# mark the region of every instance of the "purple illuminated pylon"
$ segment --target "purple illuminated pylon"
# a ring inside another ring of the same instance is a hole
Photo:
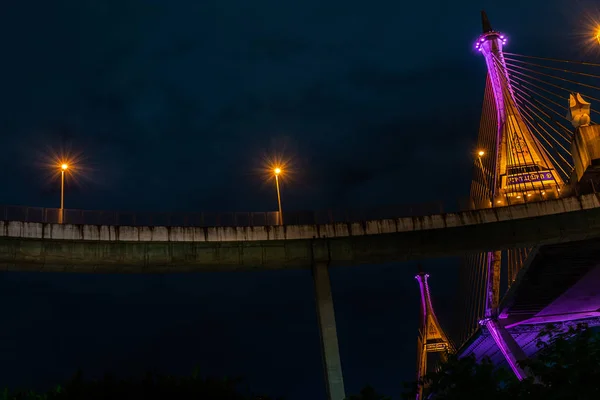
[[[417,355],[417,381],[421,380],[427,372],[427,354],[431,352],[441,352],[443,357],[446,352],[454,352],[454,347],[443,331],[433,310],[427,279],[429,275],[421,271],[419,266],[420,271],[415,277],[419,284],[421,304],[420,309],[421,318],[419,331]],[[417,400],[422,400],[423,387],[419,384]]]
[[[517,110],[513,92],[510,83],[509,76],[506,70],[506,66],[503,51],[503,46],[506,42],[506,36],[494,30],[493,30],[486,13],[482,10],[482,24],[483,32],[477,42],[478,49],[484,55],[490,80],[492,84],[497,113],[497,144],[502,143],[502,133],[506,120],[508,107],[513,111]],[[498,178],[497,171],[494,171],[494,184],[492,190],[492,196],[496,195]],[[494,165],[497,165],[499,156],[500,146],[497,145]]]

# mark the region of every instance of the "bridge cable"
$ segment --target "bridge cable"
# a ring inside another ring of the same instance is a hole
[[[520,142],[524,143],[531,160],[531,164],[535,164],[535,160],[534,160],[521,127],[517,122],[515,128],[514,124],[515,122],[512,118],[508,118],[508,122],[511,127],[508,136],[510,151],[506,150],[510,159],[513,155],[513,150],[522,147]],[[508,78],[507,72],[502,62],[496,57],[494,57],[497,70],[509,89],[509,93],[503,92],[504,101],[506,105],[511,108],[511,112],[518,116],[519,112],[518,108],[512,109],[516,107],[515,99],[513,98],[514,94]],[[524,166],[528,164],[524,152],[517,151],[517,160],[516,164],[511,162],[512,165],[522,165]],[[526,193],[527,190],[527,182],[516,184],[516,189]],[[531,186],[531,190],[535,192],[535,187],[533,182],[528,182]],[[518,159],[520,155],[523,158],[522,163]],[[543,153],[538,149],[538,150],[543,157]],[[519,146],[516,145],[518,141]],[[519,137],[519,132],[521,137]]]
[[[515,56],[520,57],[532,59],[537,59],[542,60],[559,62],[576,64],[600,67],[600,64],[581,61],[564,60],[551,58],[532,56],[523,55],[514,53],[504,52],[505,55]]]
[[[531,110],[527,107],[522,105],[520,106],[524,108],[523,113],[527,120],[532,126],[532,127],[538,134],[550,147],[554,149],[554,148],[548,141],[541,133],[535,125],[531,122],[536,120],[530,115],[528,111],[536,115],[534,111]],[[567,180],[569,176],[567,173],[562,167],[560,163],[552,156],[551,152],[545,149],[547,154],[552,160],[555,165],[560,168]],[[563,160],[565,164],[567,164],[570,169],[573,166],[557,151],[557,155]],[[556,141],[556,139],[542,128],[539,124],[536,123],[541,130],[541,131],[545,133]],[[557,184],[558,186],[558,182],[554,182]]]
[[[539,116],[535,111],[528,107],[524,102],[529,102],[528,100],[523,98],[519,93],[515,93],[515,98],[519,101],[520,105],[523,109],[524,114],[528,117],[530,125],[536,119],[531,116],[531,114],[536,116],[557,133],[564,139],[568,142],[570,142],[570,140],[561,135],[555,128],[544,119]],[[556,138],[543,128],[540,125],[540,129],[560,146],[567,154],[571,155],[571,152],[560,143]],[[532,126],[538,133],[542,139],[544,139],[554,150],[554,148],[536,128]],[[563,160],[567,165],[571,166],[569,162],[559,153],[557,153]],[[551,154],[547,154],[552,158]],[[553,158],[554,162],[557,161]],[[536,109],[535,105],[532,104]]]
[[[570,73],[588,77],[600,79],[599,75],[590,74],[583,72],[575,71],[564,69],[557,68],[543,65],[542,64],[530,63],[526,61],[516,59],[508,57],[504,59],[509,61],[516,62],[517,62],[521,64],[525,64],[530,66],[562,72]]]
[[[554,162],[564,172],[564,170],[560,164],[551,156],[550,152],[546,148],[544,152],[540,149],[541,143],[540,144],[533,134],[532,137],[535,146],[540,154],[541,157],[544,158],[546,163],[549,164],[547,157],[550,156]],[[497,58],[499,57],[494,57],[496,64],[497,68],[501,71],[506,71],[502,62]],[[513,88],[508,79],[509,79],[507,73],[501,73],[502,76],[507,86],[512,89]],[[532,156],[530,150],[529,152],[530,158],[532,159],[532,163],[535,164],[535,161]],[[511,98],[508,104],[512,106],[512,102],[516,100]],[[558,182],[554,176],[553,177],[556,185],[559,186]],[[534,187],[533,182],[531,182],[532,188],[534,192],[536,191]],[[542,182],[542,190],[546,189],[545,188],[544,182]],[[516,97],[516,93],[511,90],[511,94]],[[528,149],[529,146],[525,140],[525,144]],[[507,153],[511,156],[512,151]],[[512,142],[510,146],[514,146]],[[519,112],[518,107],[517,108],[517,112]],[[509,139],[511,139],[510,136],[509,134]],[[516,106],[516,102],[514,105]]]
[[[598,87],[575,81],[565,78],[555,76],[538,71],[537,71],[514,64],[507,62],[506,65],[510,65],[512,67],[531,72],[536,73],[540,75],[549,77],[555,79],[574,84],[580,86],[587,87],[596,90],[600,90],[600,87]]]
[[[518,74],[527,78],[536,80],[537,81],[556,88],[562,90],[566,91],[568,94],[573,93],[573,90],[562,87],[555,84],[536,77],[528,74],[522,71],[518,71],[514,69],[510,68],[506,69],[512,72],[510,73],[517,74]],[[586,96],[589,98],[596,101],[600,101],[599,99],[596,99],[590,96]],[[529,70],[535,74],[540,73],[537,71],[531,70]],[[554,77],[551,75],[545,74],[545,76]]]
[[[529,85],[533,86],[562,99],[564,99],[564,97],[543,88],[525,80],[518,76],[517,75],[518,72],[511,76],[515,84],[524,89],[528,90],[532,92],[536,95],[546,100],[556,106],[564,110],[569,110],[569,108],[558,103],[539,93],[530,87]],[[563,115],[545,104],[536,99],[534,99],[537,103],[552,111],[561,117],[569,122],[571,122],[566,115]],[[565,127],[557,121],[557,123],[560,127],[571,136],[573,134],[571,130]],[[596,109],[591,109],[591,113],[592,112],[600,115],[600,111],[594,110]],[[582,94],[583,97],[593,99],[585,94]],[[512,70],[509,72],[517,72]],[[532,97],[529,93],[528,97]],[[566,140],[570,142],[570,138]]]
[[[514,75],[518,75],[541,82],[553,87],[563,90],[569,94],[573,94],[573,91],[546,81],[545,81],[522,72],[506,68],[514,77],[518,77]],[[595,98],[586,94],[581,95],[590,100],[600,102],[600,99]],[[562,97],[552,91],[545,90],[546,92],[553,93],[556,97]],[[600,112],[592,108],[592,112],[600,114]],[[530,81],[529,84],[533,84]]]
[[[534,111],[530,109],[526,106],[521,104],[520,106],[524,109],[522,110],[527,118],[527,122],[529,122],[539,135],[551,148],[556,150],[552,144],[548,142],[544,135],[541,134],[538,130],[533,124],[532,122],[536,122],[536,125],[538,125],[542,132],[551,138],[560,145],[560,146],[568,155],[572,154],[561,144],[548,132],[542,127],[537,122],[531,115],[531,113],[537,116]],[[557,153],[563,160],[566,164],[572,167],[570,163],[563,157],[557,151]],[[553,158],[550,153],[549,156]],[[554,158],[553,160],[555,163],[556,161]],[[538,115],[538,119],[542,119],[539,117]],[[547,122],[542,120],[543,122]]]
[[[514,83],[513,87],[520,88],[524,93],[527,89],[535,94],[535,95],[540,97],[563,110],[569,111],[569,107],[560,104],[539,93],[534,89],[530,87],[528,82],[517,76],[512,76],[513,83]],[[556,113],[562,118],[570,122],[569,118],[565,115],[561,114],[555,110],[551,110]],[[531,96],[531,94],[527,93],[528,96]]]
[[[516,85],[512,88],[519,92],[514,94],[522,97],[527,98],[527,102],[533,106],[541,113],[549,119],[554,122],[566,133],[570,136],[572,136],[573,132],[567,128],[546,112],[538,107],[537,105],[541,106],[557,115],[562,118],[567,119],[567,118],[537,99],[531,94],[523,90],[523,86],[518,86]],[[556,128],[552,127],[558,135],[566,141],[566,142],[570,143],[571,139],[555,129]],[[533,93],[537,95],[536,91]]]
[[[532,129],[536,131],[541,138],[554,150],[554,147],[546,138],[538,129],[533,123],[534,120],[526,110],[523,110],[526,118],[527,122],[532,125]],[[554,164],[558,164],[557,166],[561,169],[567,178],[569,178],[565,170],[561,166],[559,162],[554,158],[549,150],[545,149],[548,153],[548,155],[552,160]],[[572,167],[568,161],[558,152],[557,154],[563,161],[566,164],[571,168]],[[540,127],[541,131],[547,133],[545,134],[551,137],[553,136],[546,132]]]
[[[516,71],[511,70],[507,68],[507,71],[511,72],[511,79],[516,79],[543,91],[561,99],[561,100],[565,100],[565,96],[556,93],[547,89],[530,82],[522,78],[515,73]],[[559,106],[566,110],[568,110],[568,106]],[[557,104],[559,103],[554,103]]]
[[[515,97],[517,95],[526,101],[549,119],[553,121],[558,125],[566,132],[567,132],[572,136],[572,132],[565,127],[559,122],[528,100],[523,98],[526,96],[531,97],[531,95],[529,95],[517,86],[513,86],[514,89],[518,90],[519,94],[515,93]],[[571,139],[565,136],[554,127],[550,125],[547,125],[551,128],[561,137],[570,144]],[[560,114],[546,105],[540,102],[535,99],[531,99],[549,110],[566,119],[567,118],[560,115]]]
[[[498,57],[494,57],[496,66],[496,68],[502,77],[507,88],[509,88],[509,93],[503,93],[504,100],[507,106],[511,108],[516,107],[515,99],[513,98],[515,94],[509,80],[506,69],[501,61]],[[507,152],[510,158],[513,154],[513,150],[518,148],[514,142],[512,136],[515,136],[517,141],[521,144],[521,139],[525,146],[528,150],[528,144],[524,137],[521,127],[517,122],[516,128],[514,125],[514,121],[509,118],[508,121],[512,128],[509,132],[508,138],[510,143],[510,151]],[[528,152],[532,164],[536,164],[530,151],[526,151]],[[525,154],[522,154],[523,161],[522,165],[527,165],[528,163],[525,158]],[[518,115],[519,113],[518,107],[510,112]],[[526,183],[522,183],[523,191],[527,190]],[[535,188],[533,182],[530,182],[531,188],[535,192]],[[516,166],[517,165],[521,164],[521,161],[517,160]],[[517,152],[517,159],[522,152]],[[523,138],[519,138],[519,131],[520,133]],[[540,151],[540,156],[544,154]]]

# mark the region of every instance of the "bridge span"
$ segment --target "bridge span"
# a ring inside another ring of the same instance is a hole
[[[399,262],[417,259],[452,256],[503,249],[560,243],[600,237],[600,194],[591,194],[540,202],[428,216],[366,221],[343,224],[267,226],[259,227],[150,227],[48,224],[13,221],[0,221],[0,267],[4,270],[19,270],[123,273],[127,272],[152,273],[229,270],[309,268],[316,262],[324,262],[331,266]]]

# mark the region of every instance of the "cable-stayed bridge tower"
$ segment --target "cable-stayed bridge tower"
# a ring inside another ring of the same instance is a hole
[[[507,53],[504,49],[508,39],[504,34],[493,29],[486,13],[481,11],[482,31],[474,46],[483,56],[488,70],[470,195],[472,208],[502,207],[575,195],[600,190],[600,126],[592,122],[591,113],[600,113],[591,108],[589,100],[600,102],[600,96],[579,94],[580,87],[600,93],[597,83],[600,75],[581,71],[582,67],[600,68],[598,63],[569,61]],[[535,330],[536,323],[570,321],[587,316],[600,314],[600,309],[583,305],[583,301],[576,307],[559,307],[553,302],[586,273],[591,272],[597,265],[595,256],[578,254],[573,248],[554,248],[536,244],[536,247],[493,251],[467,256],[461,267],[460,289],[462,298],[458,308],[463,314],[454,337],[461,346],[459,354],[466,348],[478,354],[499,354],[521,380],[529,373],[518,366],[518,361],[526,357],[524,346],[530,346],[531,340],[519,333],[511,334],[508,329]],[[564,276],[560,284],[565,287],[550,296],[548,288],[552,288],[552,274]],[[543,65],[541,61],[563,63],[558,67]],[[554,259],[544,258],[544,252],[555,254]],[[574,69],[568,70],[562,67],[567,63]],[[577,254],[579,267],[572,260]],[[578,74],[576,81],[568,74]],[[593,287],[588,293],[595,296]],[[533,350],[529,347],[526,354],[531,354]]]
[[[485,183],[482,191],[475,182],[470,195],[480,203],[489,201],[490,206],[537,200],[534,197],[547,198],[558,197],[564,182],[553,166],[549,155],[534,136],[519,110],[504,58],[503,47],[507,39],[503,34],[494,30],[491,25],[486,13],[482,10],[482,24],[483,32],[475,46],[485,57],[488,75],[485,101],[491,104],[485,104],[482,119],[488,125],[480,131],[480,142],[485,145],[479,151],[489,154],[485,166],[480,155],[479,160],[481,179]],[[525,358],[525,354],[514,339],[498,321],[500,296],[500,278],[502,266],[502,251],[494,251],[481,255],[469,263],[476,263],[485,275],[483,297],[483,318],[478,322],[485,326],[517,377],[524,378],[527,374],[518,364],[518,360]]]
[[[558,196],[563,180],[556,171],[550,156],[534,136],[519,110],[504,58],[503,47],[507,39],[502,33],[493,30],[486,13],[482,10],[482,22],[483,32],[475,46],[485,57],[488,72],[487,89],[493,96],[493,105],[489,104],[482,119],[487,119],[489,125],[480,132],[480,140],[485,142],[483,150],[489,150],[490,156],[485,164],[487,168],[483,168],[484,180],[489,183],[487,197],[496,204],[524,202],[542,196],[546,198]],[[495,125],[492,114],[495,108]],[[481,192],[474,197],[483,197]]]

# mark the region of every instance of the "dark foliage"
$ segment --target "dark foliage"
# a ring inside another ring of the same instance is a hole
[[[186,399],[209,400],[272,400],[266,396],[242,394],[238,389],[242,379],[224,379],[202,378],[196,370],[191,376],[179,377],[149,373],[140,379],[119,379],[107,374],[103,379],[86,381],[80,370],[72,379],[63,386],[58,386],[54,389],[46,393],[36,393],[32,391],[25,391],[10,393],[6,390],[0,395],[0,400],[119,400],[123,399],[134,400],[140,399],[149,400],[167,399],[172,400]]]
[[[527,368],[535,378],[529,378],[519,382],[511,372],[503,368],[497,368],[487,359],[477,363],[472,356],[459,359],[455,356],[449,355],[447,362],[442,364],[438,370],[427,375],[422,382],[426,385],[426,397],[437,400],[472,399],[499,400],[519,400],[523,399],[534,400],[559,400],[568,399],[585,400],[600,399],[600,334],[581,324],[563,331],[549,324],[538,336],[537,345],[539,349],[535,357],[521,363],[521,367]],[[403,399],[415,399],[416,383],[409,386],[403,395]]]
[[[351,395],[344,400],[391,400],[391,398],[377,393],[371,386],[367,385],[362,389],[358,395]]]

